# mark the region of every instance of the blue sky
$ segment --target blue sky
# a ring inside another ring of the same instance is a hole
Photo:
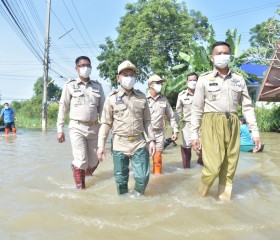
[[[93,67],[99,65],[95,57],[100,54],[98,46],[103,43],[106,37],[110,37],[114,40],[117,36],[116,27],[118,27],[120,18],[126,13],[124,8],[126,3],[132,3],[137,1],[117,0],[52,0],[52,7],[50,33],[51,43],[50,54],[51,66],[57,73],[50,71],[49,76],[53,78],[58,86],[62,87],[67,78],[76,77],[74,60],[77,56],[84,55],[88,55],[92,61]],[[0,61],[0,88],[1,104],[7,101],[16,100],[22,100],[31,98],[33,94],[33,86],[37,79],[43,75],[43,66],[27,47],[7,22],[2,13],[3,5],[4,4],[0,3],[0,10],[1,33],[0,44],[1,48]],[[209,23],[213,25],[216,35],[216,40],[224,40],[226,30],[236,28],[242,36],[240,47],[240,53],[249,47],[249,29],[273,16],[276,9],[280,4],[280,0],[237,0],[233,1],[211,0],[185,0],[188,9],[193,9],[199,11],[209,19]],[[32,1],[34,5],[30,7],[36,22],[29,16],[31,23],[33,27],[32,32],[35,40],[34,46],[39,45],[36,49],[42,53],[44,48],[46,13],[46,0],[38,0]],[[93,68],[92,79],[99,79],[104,85],[106,90],[108,90],[108,83],[100,78],[97,70]],[[28,14],[28,1],[25,0],[9,1],[10,2],[18,2],[18,6],[23,6],[25,10],[25,15]],[[145,88],[138,83],[137,87],[143,90]],[[72,30],[69,33],[62,37],[68,30]],[[60,74],[64,78],[59,78]]]

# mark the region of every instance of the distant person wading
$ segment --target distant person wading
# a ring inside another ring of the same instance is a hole
[[[5,133],[7,135],[9,134],[10,130],[15,134],[16,132],[15,122],[16,118],[13,110],[7,102],[6,104],[5,102],[4,107],[1,111],[0,118],[1,121],[2,116],[4,117]]]

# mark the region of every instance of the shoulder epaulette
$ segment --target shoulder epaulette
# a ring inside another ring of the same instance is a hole
[[[108,94],[110,95],[108,96],[111,96],[118,93],[118,90],[114,90]]]
[[[77,79],[70,79],[65,83],[67,84],[76,80]]]
[[[90,80],[91,82],[96,83],[100,85],[102,84],[97,80]]]
[[[137,95],[142,97],[145,98],[146,98],[146,95],[144,93],[137,89],[134,89],[135,94],[137,94]]]
[[[235,71],[233,71],[233,73],[243,77],[242,73]]]
[[[206,72],[199,75],[201,76],[199,77],[207,75],[213,72],[211,71]]]
[[[187,90],[184,90],[180,92],[179,95],[181,95],[185,93],[186,93]]]

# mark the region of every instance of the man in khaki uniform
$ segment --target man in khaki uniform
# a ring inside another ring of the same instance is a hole
[[[183,168],[190,168],[190,165],[192,153],[191,149],[192,145],[191,134],[191,108],[195,91],[196,85],[198,78],[198,77],[197,73],[193,72],[192,72],[187,75],[186,79],[186,83],[188,87],[188,89],[184,90],[183,91],[179,93],[177,100],[176,107],[176,112],[179,119],[183,114],[182,136],[182,142],[181,151],[183,166]],[[197,163],[201,165],[203,165],[201,150],[201,149],[197,152],[198,158]]]
[[[164,80],[157,75],[152,75],[148,80],[149,91],[146,96],[148,102],[151,115],[152,125],[153,130],[156,140],[156,151],[153,157],[153,174],[162,174],[162,152],[164,148],[164,142],[165,130],[164,117],[166,116],[167,120],[170,121],[173,130],[172,141],[176,141],[178,137],[178,126],[174,116],[174,113],[166,97],[165,97],[160,94],[162,86]]]
[[[215,67],[213,71],[201,75],[197,83],[196,90],[193,101],[191,114],[192,134],[192,145],[195,151],[200,147],[199,135],[198,135],[200,124],[202,127],[202,134],[201,134],[203,162],[204,164],[199,192],[202,197],[206,195],[217,177],[219,177],[218,197],[222,200],[230,200],[234,176],[238,162],[240,146],[240,125],[237,113],[238,102],[241,102],[243,114],[246,118],[252,131],[252,136],[255,143],[255,152],[261,147],[261,143],[253,106],[249,96],[246,84],[244,79],[241,75],[230,70],[228,66],[230,59],[230,45],[225,42],[216,42],[212,47],[212,54],[211,59]]]
[[[64,85],[60,101],[57,122],[57,140],[61,143],[65,141],[65,135],[63,131],[64,123],[68,109],[70,108],[70,115],[69,132],[71,141],[74,160],[72,162],[72,168],[75,182],[78,189],[85,189],[85,175],[91,176],[93,172],[97,167],[98,163],[97,152],[97,145],[99,126],[98,119],[101,115],[105,99],[103,89],[100,83],[89,78],[91,71],[91,62],[89,58],[85,56],[81,56],[76,59],[76,70],[79,77],[76,79],[71,79]]]
[[[133,169],[135,182],[134,193],[137,194],[143,194],[149,181],[150,170],[149,159],[149,153],[146,147],[146,143],[149,143],[150,154],[153,156],[155,151],[155,137],[153,133],[151,122],[151,118],[147,101],[145,95],[139,91],[133,88],[136,80],[136,68],[130,61],[126,60],[118,66],[117,82],[121,85],[120,89],[112,92],[106,99],[101,120],[101,126],[98,139],[98,155],[99,161],[101,161],[105,152],[105,143],[111,128],[112,128],[113,140],[112,152],[114,164],[114,173],[118,194],[123,194],[128,192],[129,164],[130,159]]]

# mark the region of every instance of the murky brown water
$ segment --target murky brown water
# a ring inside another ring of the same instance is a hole
[[[160,176],[152,175],[145,195],[137,198],[130,196],[117,196],[113,172],[113,166],[110,154],[107,154],[106,159],[99,167],[94,177],[87,178],[86,182],[87,188],[84,192],[75,189],[70,166],[72,157],[69,136],[66,143],[62,144],[57,143],[55,130],[50,130],[46,133],[24,129],[19,131],[16,137],[5,138],[0,132],[0,161],[1,167],[0,190],[1,194],[0,207],[0,239],[120,239],[124,240],[155,239],[165,240],[174,239],[222,239],[279,239],[280,227],[280,168],[279,151],[280,134],[274,133],[262,133],[262,138],[265,144],[264,152],[256,154],[248,153],[241,153],[239,164],[236,175],[232,202],[227,204],[217,201],[216,196],[217,184],[213,186],[209,197],[199,199],[196,194],[200,179],[201,168],[193,158],[191,170],[185,170],[181,168],[180,148],[170,146],[164,153],[164,174]],[[133,188],[134,180],[131,172],[130,183],[130,189]]]

